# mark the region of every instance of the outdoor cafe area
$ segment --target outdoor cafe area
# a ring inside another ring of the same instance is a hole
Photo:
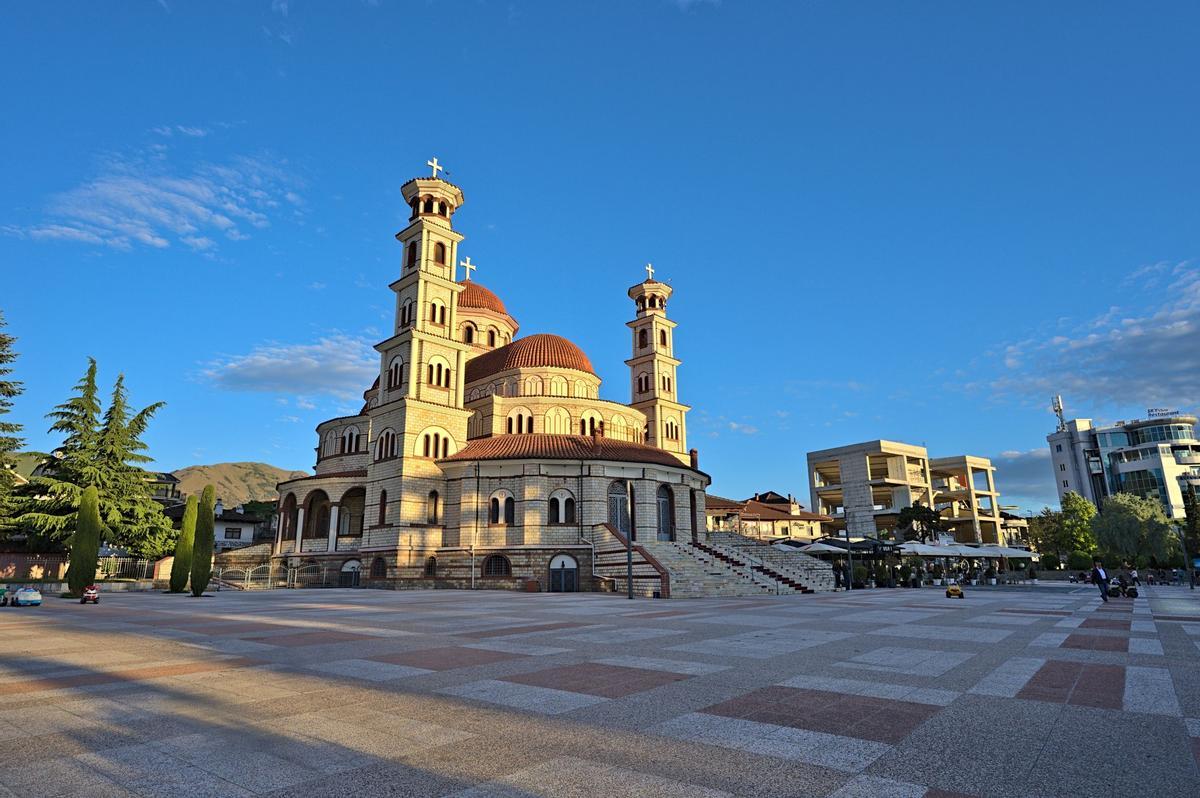
[[[829,561],[834,565],[835,576],[839,587],[843,586],[852,563],[853,588],[878,587],[919,587],[923,585],[946,585],[953,581],[959,584],[1013,584],[1036,580],[1033,562],[1038,555],[1026,550],[994,545],[972,545],[946,541],[934,543],[899,542],[866,537],[848,539],[844,538],[824,537],[806,545],[796,547],[798,551]]]

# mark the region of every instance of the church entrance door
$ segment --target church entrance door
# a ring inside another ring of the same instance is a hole
[[[575,559],[567,555],[560,554],[554,557],[550,564],[550,592],[576,592],[578,588],[578,565]]]
[[[631,541],[636,540],[636,533],[632,527],[629,509],[631,498],[626,492],[625,482],[616,481],[610,484],[608,492],[609,509],[608,514],[609,523]]]
[[[674,527],[673,496],[670,488],[665,485],[660,485],[656,494],[657,522],[657,540],[662,541],[671,541],[675,540]]]

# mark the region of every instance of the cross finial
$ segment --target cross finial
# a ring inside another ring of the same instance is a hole
[[[645,267],[648,275],[647,280],[653,280],[654,270],[651,263],[647,263]]]
[[[437,178],[438,176],[438,172],[444,170],[444,167],[440,166],[435,155],[430,161],[427,161],[427,166],[430,166],[433,171],[432,177]]]
[[[465,280],[469,281],[471,278],[471,271],[477,269],[477,266],[471,263],[470,257],[469,256],[459,263],[466,271],[466,275]]]

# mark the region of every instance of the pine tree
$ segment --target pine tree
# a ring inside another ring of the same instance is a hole
[[[191,574],[191,592],[194,597],[200,597],[208,585],[211,575],[214,543],[215,507],[215,488],[210,484],[203,489],[199,504],[192,555]]]
[[[11,455],[22,445],[22,439],[18,435],[21,431],[21,425],[0,420],[0,527],[4,524],[9,515],[8,501],[14,482],[12,469],[15,464]],[[4,333],[3,329],[7,326],[2,312],[0,312],[0,419],[9,412],[13,404],[12,400],[24,391],[21,382],[7,379],[12,372],[10,365],[16,360],[17,354],[11,350],[16,338]]]
[[[176,542],[170,577],[170,593],[182,593],[188,584],[192,563],[193,546],[198,512],[197,497],[189,496],[187,500],[182,520],[181,529]]]
[[[102,526],[99,508],[98,492],[95,487],[89,487],[82,492],[76,521],[74,525],[75,531],[71,541],[70,561],[67,576],[68,587],[72,595],[79,596],[85,588],[94,582],[97,565]]]
[[[158,503],[154,501],[146,473],[139,465],[149,461],[141,438],[160,403],[153,404],[131,416],[122,374],[115,383],[110,404],[101,418],[94,360],[90,360],[87,372],[75,387],[75,395],[47,415],[53,421],[49,431],[64,434],[64,441],[55,451],[43,474],[16,492],[16,521],[36,542],[61,543],[71,536],[82,489],[97,487],[101,518],[112,543],[126,547],[139,556],[158,556],[171,547],[172,530]]]

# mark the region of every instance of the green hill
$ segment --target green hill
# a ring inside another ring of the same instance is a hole
[[[307,472],[286,470],[268,464],[255,462],[233,462],[208,465],[193,465],[172,472],[180,481],[179,490],[188,495],[199,495],[206,484],[213,484],[217,495],[228,508],[251,501],[273,501],[277,498],[276,483],[297,477],[308,476]]]

